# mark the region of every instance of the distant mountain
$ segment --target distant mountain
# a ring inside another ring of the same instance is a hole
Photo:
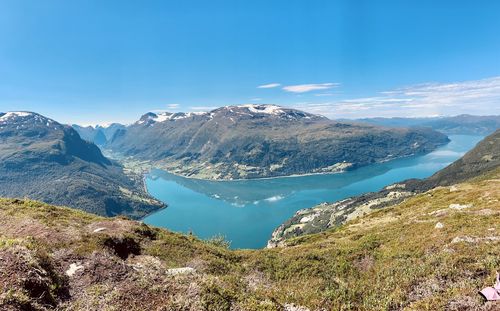
[[[447,136],[429,129],[389,129],[376,126],[333,121],[321,116],[297,110],[271,105],[243,105],[223,107],[204,113],[146,113],[138,121],[125,129],[117,131],[105,147],[125,156],[144,161],[149,161],[152,165],[184,176],[209,179],[233,179],[271,177],[298,174],[338,172],[376,162],[414,154],[428,152],[448,142]]]
[[[118,130],[126,128],[121,124],[117,123],[113,123],[107,126],[102,126],[98,125],[94,127],[92,126],[82,126],[75,124],[71,125],[79,134],[82,139],[92,142],[99,146],[105,145],[107,141],[111,139]]]
[[[455,134],[488,135],[492,133],[497,129],[500,128],[500,116],[484,116],[462,115],[451,117],[421,118],[371,118],[359,119],[355,121],[383,126],[400,127],[428,127],[449,135]]]
[[[137,218],[162,207],[161,203],[150,197],[143,189],[141,176],[127,176],[120,165],[112,162],[102,155],[98,147],[92,143],[82,140],[73,128],[63,125],[36,113],[28,112],[8,112],[0,114],[0,195],[6,197],[25,197],[59,205],[65,205],[107,216],[122,214]]]
[[[320,232],[340,225],[352,219],[375,210],[399,203],[404,200],[433,188],[453,185],[487,173],[500,167],[500,129],[476,145],[473,149],[466,153],[463,157],[426,179],[412,179],[388,186],[378,192],[365,194],[332,203],[324,203],[312,208],[300,210],[291,218],[275,230],[269,243],[269,247],[282,244],[285,240],[302,235]]]

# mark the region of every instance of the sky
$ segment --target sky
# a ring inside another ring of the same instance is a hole
[[[500,1],[430,0],[328,0],[238,0],[184,1],[12,0],[0,0],[0,111],[35,111],[65,123],[91,124],[116,122],[131,123],[148,111],[201,111],[227,105],[254,104],[273,104],[301,109],[334,118],[387,117],[413,117],[463,114],[500,114]]]

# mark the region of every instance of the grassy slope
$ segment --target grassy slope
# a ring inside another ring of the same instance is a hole
[[[0,200],[0,310],[29,305],[35,309],[52,308],[75,310],[154,310],[161,306],[166,310],[273,310],[282,310],[285,304],[292,303],[316,310],[396,310],[405,308],[411,310],[496,310],[500,305],[483,303],[476,290],[492,285],[495,270],[500,269],[500,189],[500,168],[479,178],[457,185],[458,191],[450,191],[449,187],[435,189],[409,199],[401,204],[371,213],[334,230],[293,239],[288,247],[253,251],[230,251],[213,244],[120,218],[108,219],[68,209],[54,207],[30,201]],[[167,274],[165,269],[186,266],[194,267],[197,273],[173,276]],[[64,274],[72,262],[84,267],[69,278]],[[459,210],[449,208],[449,204],[474,204],[471,208]],[[445,226],[441,230],[434,227],[439,221]],[[93,231],[98,228],[107,228],[98,232]]]

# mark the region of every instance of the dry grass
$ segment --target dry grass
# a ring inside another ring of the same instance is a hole
[[[0,306],[5,309],[28,306],[34,310],[57,308],[65,310],[282,310],[287,303],[315,310],[494,310],[500,305],[483,302],[477,291],[493,282],[495,270],[500,270],[500,169],[488,175],[457,186],[458,192],[446,188],[439,188],[409,199],[402,203],[356,219],[339,228],[318,234],[296,238],[283,248],[249,251],[230,251],[213,243],[151,227],[125,219],[108,219],[73,210],[28,201],[0,200],[0,255],[5,269],[0,277]],[[40,270],[42,297],[17,280],[32,276]],[[197,273],[175,276],[168,275],[167,268],[194,267]],[[65,272],[73,262],[84,267],[69,278]],[[473,204],[470,208],[460,210],[448,208],[450,204]],[[444,228],[434,228],[439,221]]]

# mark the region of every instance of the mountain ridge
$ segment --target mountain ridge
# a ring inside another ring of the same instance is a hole
[[[397,117],[391,118],[385,118],[381,117],[377,118],[371,118],[355,119],[354,121],[377,125],[397,127],[428,127],[444,133],[448,135],[456,134],[475,135],[488,135],[492,133],[497,129],[500,128],[500,116],[496,115],[490,115],[486,116],[463,114],[462,115],[438,117],[416,118],[401,118]]]
[[[221,107],[205,113],[147,113],[131,126],[117,132],[104,148],[139,161],[149,161],[151,165],[187,177],[206,179],[243,179],[284,176],[315,173],[334,173],[393,158],[428,152],[449,141],[446,136],[428,129],[391,129],[367,125],[336,122],[322,116],[312,114],[298,110],[271,105],[242,105]]]

